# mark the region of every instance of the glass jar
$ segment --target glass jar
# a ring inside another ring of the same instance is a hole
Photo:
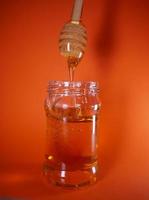
[[[72,188],[80,187],[86,185],[94,183],[97,179],[98,170],[97,147],[98,149],[97,138],[97,120],[98,122],[100,104],[98,96],[99,92],[98,83],[94,82],[80,81],[76,82],[62,81],[49,81],[48,91],[48,95],[45,101],[45,108],[47,123],[47,131],[45,160],[44,169],[44,173],[49,181],[56,185],[61,186]]]

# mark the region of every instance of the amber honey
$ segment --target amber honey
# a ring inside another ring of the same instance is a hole
[[[45,162],[44,167],[44,172],[48,180],[54,184],[60,186],[71,188],[81,187],[82,186],[91,184],[97,181],[98,174],[98,166],[97,151],[98,147],[97,138],[97,129],[98,113],[100,106],[98,99],[97,93],[96,82],[87,82],[51,81],[49,85],[49,95],[46,101],[45,105],[46,117],[47,121],[46,144]]]

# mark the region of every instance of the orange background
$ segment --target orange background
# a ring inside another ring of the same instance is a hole
[[[45,184],[42,178],[41,172],[41,168],[44,157],[45,139],[45,114],[43,108],[43,102],[46,95],[46,89],[48,81],[52,79],[59,80],[68,79],[68,73],[65,59],[59,55],[58,46],[58,40],[60,31],[64,23],[68,21],[70,14],[73,2],[72,0],[12,0],[2,0],[0,8],[1,31],[2,31],[0,68],[1,92],[1,113],[0,118],[1,122],[0,141],[0,199],[5,196],[9,197],[25,199],[72,199],[85,200],[89,199],[114,200],[149,200],[149,194],[149,93],[149,28],[148,23],[149,11],[149,2],[144,0],[86,0],[84,8],[83,21],[87,28],[88,32],[88,46],[84,58],[81,62],[76,71],[76,80],[96,80],[100,81],[102,106],[100,126],[100,149],[99,156],[101,168],[100,181],[95,185],[79,191],[67,191],[56,189]]]

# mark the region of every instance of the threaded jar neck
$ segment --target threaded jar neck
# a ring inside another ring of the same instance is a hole
[[[74,82],[68,81],[52,81],[50,80],[48,84],[48,91],[49,95],[59,94],[62,95],[62,94],[67,96],[68,95],[95,95],[99,93],[99,86],[98,82],[90,81],[72,81]]]

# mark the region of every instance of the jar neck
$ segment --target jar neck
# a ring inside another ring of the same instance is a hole
[[[49,81],[48,88],[48,94],[51,95],[57,94],[62,95],[93,95],[97,95],[99,92],[99,86],[98,82],[88,81],[79,81],[75,82],[65,81]]]

